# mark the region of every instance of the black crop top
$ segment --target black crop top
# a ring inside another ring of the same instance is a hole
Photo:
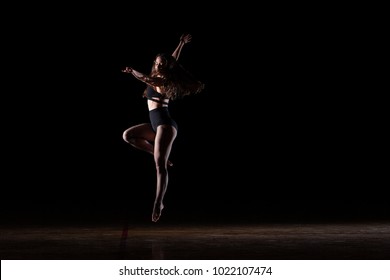
[[[151,86],[148,86],[146,90],[146,98],[155,102],[168,105],[168,102],[164,101],[165,97],[164,99],[163,95],[154,90]]]

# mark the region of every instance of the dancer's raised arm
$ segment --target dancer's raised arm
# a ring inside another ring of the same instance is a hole
[[[179,44],[178,45],[172,55],[176,60],[178,60],[182,49],[184,45],[190,42],[192,38],[193,37],[189,34],[184,34],[182,35],[181,35]]]

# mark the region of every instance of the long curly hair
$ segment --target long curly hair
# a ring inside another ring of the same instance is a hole
[[[162,91],[162,95],[167,98],[174,100],[189,95],[198,93],[203,90],[205,85],[197,79],[178,62],[172,55],[164,53],[160,53],[156,55],[156,59],[159,57],[163,62],[161,68],[157,70],[153,66],[149,77],[159,77],[163,79],[163,85],[159,85]],[[144,93],[145,96],[146,89]]]

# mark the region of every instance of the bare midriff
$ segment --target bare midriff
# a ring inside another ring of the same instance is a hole
[[[157,108],[164,107],[168,107],[168,105],[166,104],[162,104],[149,99],[150,100],[147,100],[148,107],[149,111],[150,111]],[[163,99],[161,100],[167,103],[170,100],[168,99]],[[158,99],[156,98],[156,100],[160,100]]]

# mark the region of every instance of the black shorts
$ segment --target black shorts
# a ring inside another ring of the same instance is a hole
[[[178,130],[178,128],[177,124],[171,117],[167,107],[159,107],[149,111],[149,116],[153,130],[156,132],[159,125],[161,125],[165,124],[170,125],[174,127]]]

